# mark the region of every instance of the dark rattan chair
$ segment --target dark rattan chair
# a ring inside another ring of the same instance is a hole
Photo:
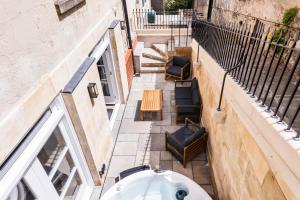
[[[165,70],[165,79],[166,79],[171,76],[177,79],[183,80],[189,77],[190,75],[190,62],[188,58],[179,56],[174,56],[167,62]]]
[[[207,137],[206,129],[197,124],[187,118],[186,118],[185,122],[185,126],[172,133],[165,132],[165,140],[166,150],[169,150],[183,165],[185,169],[186,166],[186,161],[191,160],[195,157],[200,153],[206,151]]]
[[[183,122],[184,122],[185,118],[188,118],[198,123],[200,121],[202,113],[202,102],[197,80],[195,77],[193,80],[175,81],[175,95],[176,117],[176,123]]]

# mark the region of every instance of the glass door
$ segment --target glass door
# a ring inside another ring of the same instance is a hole
[[[15,153],[7,163],[7,170],[0,181],[0,199],[11,200],[32,200],[30,199],[52,200],[89,199],[92,192],[94,184],[79,144],[70,120],[68,116],[61,97],[59,95],[30,132],[23,142],[24,146],[19,146]]]
[[[106,104],[115,104],[116,97],[114,85],[114,78],[111,64],[110,57],[108,49],[106,49],[100,58],[97,62],[97,64],[100,80]]]
[[[55,200],[60,199],[68,200],[75,199],[80,199],[78,196],[82,189],[82,180],[79,175],[78,169],[70,152],[70,148],[66,144],[65,140],[62,135],[61,129],[57,126],[32,163],[30,167],[24,175],[22,179],[12,191],[7,199],[8,200],[20,200],[43,199]]]
[[[37,156],[38,160],[42,167],[44,173],[46,173],[48,179],[58,195],[59,195],[61,199],[75,199],[76,196],[81,186],[82,182],[79,176],[77,167],[74,163],[74,158],[71,156],[69,147],[66,144],[59,127],[56,127],[52,134]]]

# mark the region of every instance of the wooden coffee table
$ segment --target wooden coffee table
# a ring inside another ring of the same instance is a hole
[[[163,119],[162,109],[163,95],[162,90],[158,89],[154,90],[144,90],[143,95],[140,111],[140,116],[142,121],[144,118],[144,113],[147,112],[160,112],[161,118],[162,121]]]

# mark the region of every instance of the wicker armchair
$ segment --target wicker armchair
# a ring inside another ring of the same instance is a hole
[[[179,56],[174,56],[166,63],[165,74],[165,79],[166,79],[171,76],[172,77],[182,80],[183,80],[189,77],[190,75],[190,62],[188,58]]]
[[[165,140],[166,150],[168,150],[183,164],[184,168],[186,167],[186,163],[187,161],[192,159],[198,155],[199,153],[204,152],[206,151],[207,137],[206,129],[197,124],[187,118],[186,118],[185,122],[185,126],[179,129],[173,133],[171,134],[167,132],[165,134]]]

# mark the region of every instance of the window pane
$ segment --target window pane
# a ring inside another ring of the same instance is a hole
[[[107,80],[105,69],[104,65],[100,66],[98,66],[99,76],[100,74],[100,80]]]
[[[80,178],[77,172],[76,172],[72,180],[68,189],[64,198],[66,200],[71,200],[75,199],[76,196],[79,190],[80,186],[82,183]]]
[[[11,192],[9,196],[6,200],[31,200],[36,199],[33,194],[29,189],[26,184],[25,184],[23,180],[21,180],[18,184]]]
[[[58,127],[56,127],[56,128],[38,155],[38,158],[42,164],[47,174],[49,174],[54,165],[59,157],[62,151],[65,146],[65,142],[60,131]]]
[[[102,83],[102,88],[104,96],[110,96],[110,93],[108,83],[106,82],[107,83]]]
[[[52,180],[52,182],[59,195],[61,194],[63,187],[67,181],[68,178],[74,166],[73,160],[72,159],[68,151],[63,159],[61,163]]]

